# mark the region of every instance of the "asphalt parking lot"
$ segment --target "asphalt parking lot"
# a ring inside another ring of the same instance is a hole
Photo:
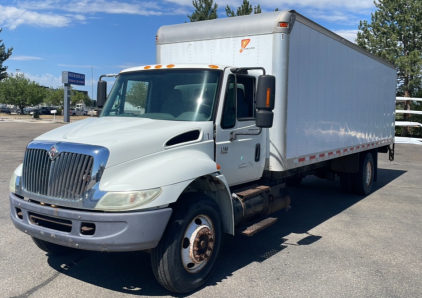
[[[288,212],[283,211],[276,213],[279,218],[276,224],[252,237],[236,236],[227,236],[213,276],[206,286],[190,296],[195,297],[422,297],[422,146],[412,145],[396,145],[396,160],[390,163],[386,154],[379,154],[379,166],[378,181],[372,194],[366,197],[341,193],[339,181],[331,182],[308,176],[300,187],[290,189],[292,200],[292,209]],[[62,124],[0,122],[0,297],[127,297],[134,296],[157,297],[173,297],[154,280],[148,254],[143,252],[121,253],[78,252],[67,257],[52,257],[38,249],[28,236],[15,229],[9,218],[8,184],[14,169],[21,163],[26,145],[35,137]]]

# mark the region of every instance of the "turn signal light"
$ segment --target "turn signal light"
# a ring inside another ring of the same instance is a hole
[[[218,171],[219,169],[220,171],[221,167],[218,163],[216,166]]]

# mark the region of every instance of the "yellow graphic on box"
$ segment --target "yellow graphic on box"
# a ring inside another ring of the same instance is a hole
[[[241,42],[241,48],[239,52],[242,53],[243,51],[249,43],[250,41],[250,39],[243,39]]]

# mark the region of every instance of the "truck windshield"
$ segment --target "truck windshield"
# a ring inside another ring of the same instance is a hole
[[[165,69],[161,70],[150,70],[123,74],[118,76],[110,93],[101,114],[101,117],[139,117],[163,120],[186,121],[208,121],[212,120],[213,110],[222,71],[218,70],[190,70]]]

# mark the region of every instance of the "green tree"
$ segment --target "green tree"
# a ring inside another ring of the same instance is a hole
[[[43,102],[46,93],[46,89],[42,87],[37,83],[26,78],[25,78],[23,74],[17,74],[14,76],[12,75],[7,77],[2,81],[0,83],[0,101],[5,102],[3,103],[14,105],[19,107],[21,111],[21,114],[23,114],[23,109],[27,106],[37,105]]]
[[[193,0],[192,3],[195,9],[195,10],[191,15],[187,15],[191,22],[202,21],[206,20],[217,19],[218,17],[217,11],[218,5],[219,4],[213,4],[213,0]]]
[[[146,82],[135,82],[133,81],[129,87],[126,96],[126,102],[130,103],[133,106],[140,109],[142,108],[145,109],[148,89],[148,83]]]
[[[227,17],[233,17],[238,16],[249,15],[253,12],[254,14],[258,14],[261,13],[261,8],[259,4],[252,9],[252,5],[247,0],[243,0],[242,5],[239,7],[238,7],[236,12],[229,7],[229,5],[227,5],[225,9]]]
[[[6,71],[8,67],[3,65],[4,61],[5,61],[11,56],[13,49],[13,47],[6,50],[4,43],[1,41],[4,41],[0,39],[0,82],[8,76]],[[0,27],[0,34],[2,30]]]
[[[79,103],[83,103],[87,106],[91,106],[91,100],[89,96],[82,92],[80,92],[76,90],[72,90],[71,93],[71,105],[74,106]]]
[[[360,46],[380,57],[386,59],[396,66],[398,82],[397,94],[406,97],[411,97],[414,92],[421,86],[422,64],[422,1],[418,0],[378,0],[375,4],[377,10],[371,14],[371,21],[360,21],[356,42]],[[410,110],[411,101],[406,101],[403,109]],[[404,120],[409,120],[411,114],[405,114]],[[404,135],[406,130],[402,130],[402,135]]]
[[[63,105],[64,97],[64,88],[62,87],[60,87],[56,89],[51,88],[46,90],[46,96],[43,102],[49,106],[61,106]]]
[[[252,5],[250,5],[249,1],[245,0],[243,0],[243,2],[241,6],[237,8],[236,14],[227,4],[225,11],[226,9],[226,14],[228,17],[241,16],[245,15],[249,15],[252,13],[253,9],[252,10]]]

